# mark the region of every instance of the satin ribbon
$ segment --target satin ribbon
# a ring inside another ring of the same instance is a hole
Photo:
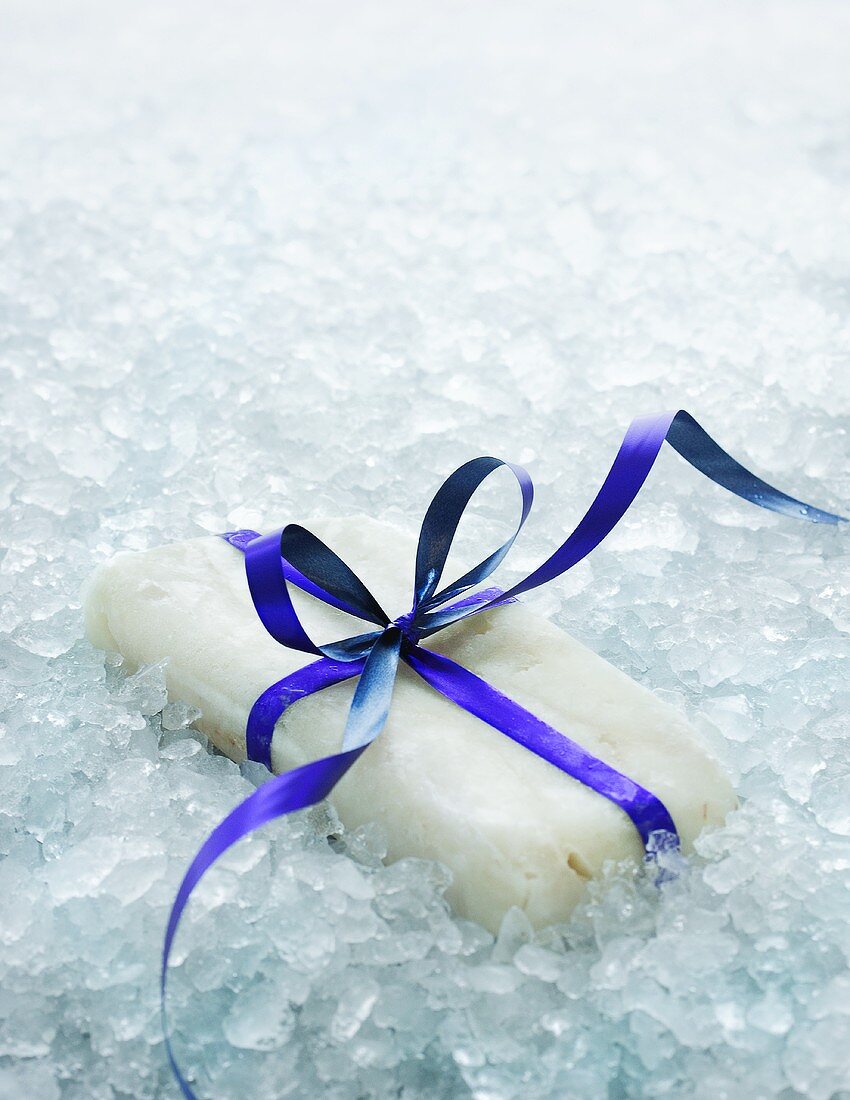
[[[423,519],[417,550],[413,603],[409,612],[393,620],[349,567],[317,537],[295,523],[265,536],[244,529],[221,536],[244,554],[248,586],[256,611],[268,632],[281,644],[319,658],[264,690],[251,709],[246,729],[247,756],[271,768],[271,743],[276,722],[293,703],[331,685],[358,676],[339,752],[273,777],[242,802],[207,837],[184,876],[171,909],[164,941],[161,970],[162,1021],[168,1060],[185,1098],[194,1100],[194,1094],[177,1066],[168,1029],[165,1006],[169,955],[181,916],[195,886],[209,867],[238,840],[269,821],[323,800],[381,731],[387,719],[398,664],[401,659],[437,692],[616,804],[628,815],[646,847],[654,833],[669,847],[678,843],[675,824],[664,805],[649,791],[598,758],[456,662],[419,644],[451,624],[503,605],[565,573],[598,546],[625,514],[647,477],[665,440],[698,471],[738,496],[761,507],[817,523],[836,524],[845,520],[788,496],[756,477],[725,452],[685,410],[636,418],[629,427],[605,481],[578,526],[544,563],[506,592],[495,587],[467,594],[487,579],[506,556],[530,513],[534,493],[530,477],[522,467],[491,457],[474,458],[453,472],[438,490]],[[457,526],[473,494],[486,477],[503,466],[512,473],[520,489],[521,511],[515,530],[504,543],[452,583],[439,587]],[[314,644],[298,618],[290,596],[290,584],[375,628],[323,645]]]

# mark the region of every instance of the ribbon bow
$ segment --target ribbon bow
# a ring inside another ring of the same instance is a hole
[[[763,482],[724,451],[687,412],[681,410],[633,420],[602,487],[576,528],[544,563],[506,592],[493,588],[464,595],[488,578],[508,554],[532,507],[533,481],[522,467],[491,457],[474,458],[454,471],[436,492],[423,520],[417,548],[413,603],[410,610],[392,621],[366,586],[336,554],[306,529],[293,523],[267,536],[243,530],[221,536],[244,554],[249,591],[262,624],[279,643],[320,658],[269,687],[252,706],[246,729],[247,756],[271,768],[271,744],[276,722],[291,704],[328,686],[359,675],[343,736],[341,751],[276,776],[252,793],[212,831],[188,868],[172,906],[164,942],[161,972],[162,1016],[168,1059],[185,1098],[194,1100],[194,1094],[176,1064],[166,1023],[165,998],[169,955],[177,927],[192,890],[212,863],[239,839],[270,820],[322,801],[380,732],[386,721],[400,659],[441,694],[624,809],[646,846],[653,833],[669,834],[666,843],[678,844],[675,824],[660,799],[544,722],[463,666],[421,645],[421,641],[452,624],[493,609],[561,575],[588,555],[620,521],[645,481],[665,439],[697,470],[738,496],[764,508],[819,523],[836,524],[845,519],[802,503]],[[471,497],[486,477],[504,465],[513,473],[521,493],[521,515],[512,536],[452,584],[439,588],[456,529]],[[377,627],[324,646],[313,643],[297,616],[289,592],[290,584],[342,611]]]

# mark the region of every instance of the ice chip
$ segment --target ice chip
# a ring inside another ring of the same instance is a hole
[[[122,702],[146,715],[158,714],[165,707],[167,700],[167,692],[165,684],[165,669],[166,661],[162,660],[143,666],[121,683],[116,695]]]
[[[267,1051],[280,1049],[291,1035],[294,1027],[293,1013],[288,1000],[281,995],[281,990],[271,983],[267,982],[252,987],[239,994],[231,1006],[223,1023],[223,1032],[228,1042],[238,1049]]]
[[[201,717],[200,709],[178,700],[165,705],[162,709],[162,730],[174,731],[181,730],[189,727]]]

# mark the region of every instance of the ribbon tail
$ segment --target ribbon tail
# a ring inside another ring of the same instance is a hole
[[[596,757],[565,735],[540,719],[463,666],[431,650],[416,646],[405,651],[404,659],[426,682],[455,703],[572,777],[616,804],[628,815],[646,847],[652,834],[658,832],[670,833],[678,844],[677,830],[670,814],[661,801],[649,791]]]
[[[844,522],[844,518],[809,506],[768,485],[747,470],[720,448],[687,412],[679,410],[634,419],[629,427],[609,473],[587,512],[568,539],[535,571],[508,591],[507,595],[515,596],[539,586],[559,576],[585,557],[610,533],[626,512],[647,478],[665,440],[669,439],[672,446],[696,468],[718,484],[739,496],[761,507],[817,522],[834,524]]]
[[[401,632],[393,627],[384,632],[374,644],[366,660],[351,703],[343,738],[343,749],[348,750],[364,748],[378,736],[386,722],[389,711],[400,653]]]
[[[846,518],[811,506],[775,489],[749,471],[723,450],[685,409],[637,418],[630,424],[609,472],[588,510],[570,535],[541,566],[511,588],[498,600],[453,612],[453,608],[445,608],[441,625],[485,611],[509,598],[519,596],[560,576],[592,552],[616,526],[628,510],[649,475],[665,440],[694,467],[717,484],[745,500],[769,510],[818,523],[835,524],[846,522]]]
[[[241,803],[213,830],[196,854],[181,883],[170,913],[163,948],[160,985],[162,1025],[169,1064],[186,1100],[195,1100],[195,1094],[179,1069],[172,1047],[166,1012],[168,962],[177,928],[192,891],[212,864],[235,843],[265,823],[323,800],[383,728],[390,705],[401,642],[400,631],[394,629],[386,631],[373,646],[367,658],[352,662],[336,662],[325,658],[301,669],[268,688],[255,703],[249,717],[246,735],[250,758],[271,765],[270,749],[275,723],[282,713],[298,699],[360,674],[344,735],[343,751],[273,777]]]
[[[400,632],[393,628],[380,637],[365,660],[345,663],[321,660],[303,668],[269,688],[255,704],[249,717],[247,741],[257,753],[262,746],[270,766],[269,750],[275,722],[287,707],[300,698],[360,673],[346,728],[342,752],[307,764],[272,778],[236,807],[210,834],[199,850],[183,878],[170,912],[163,949],[160,984],[162,1025],[169,1062],[186,1100],[195,1100],[195,1096],[176,1063],[167,1023],[166,1002],[168,963],[175,934],[191,893],[210,866],[231,846],[265,823],[323,800],[383,728],[390,705],[401,642]]]
[[[364,751],[366,745],[312,762],[273,778],[255,791],[234,809],[210,834],[197,853],[185,874],[170,912],[163,948],[160,979],[161,1013],[166,1050],[171,1068],[186,1100],[195,1100],[195,1094],[179,1070],[172,1047],[166,1012],[166,996],[169,956],[180,920],[192,892],[204,874],[221,855],[241,839],[264,824],[286,814],[303,809],[324,799]]]
[[[749,471],[717,444],[692,416],[684,410],[677,410],[666,432],[666,440],[683,458],[712,481],[743,499],[763,508],[816,523],[835,524],[846,522],[846,518],[809,505],[774,488]]]

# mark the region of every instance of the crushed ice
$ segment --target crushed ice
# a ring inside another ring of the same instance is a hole
[[[682,404],[777,485],[838,511],[850,501],[848,327],[847,8],[822,0],[808,4],[451,6],[303,7],[152,4],[130,10],[96,1],[69,9],[13,4],[1,39],[0,504],[0,1097],[79,1100],[173,1096],[158,1024],[157,965],[169,900],[200,839],[263,775],[211,752],[185,703],[166,700],[158,666],[130,675],[82,642],[78,584],[109,553],[228,527],[368,510],[412,527],[441,476],[471,454],[497,453],[532,465],[541,501],[513,567],[532,566],[582,513],[631,414]],[[850,1096],[850,774],[847,534],[759,514],[711,487],[667,452],[628,521],[602,549],[534,604],[689,715],[738,782],[744,806],[659,893],[650,875],[613,867],[569,925],[536,933],[513,911],[496,939],[446,911],[442,868],[411,860],[384,867],[379,829],[346,833],[327,807],[267,829],[229,854],[198,891],[179,936],[170,1002],[179,1052],[201,1095],[453,1098],[832,1097]]]

